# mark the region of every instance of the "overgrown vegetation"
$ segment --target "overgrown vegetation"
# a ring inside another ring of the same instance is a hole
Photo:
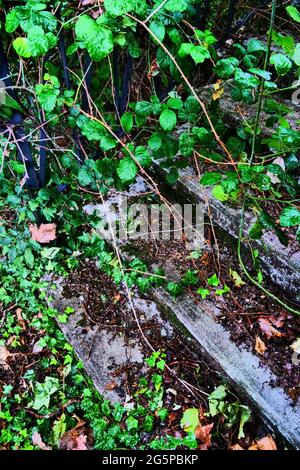
[[[140,260],[131,261],[125,274],[120,268],[116,255],[94,232],[98,222],[95,216],[86,217],[82,209],[84,204],[105,196],[111,188],[123,191],[141,174],[160,197],[151,172],[153,160],[159,160],[168,171],[167,182],[172,186],[178,179],[180,169],[193,165],[200,171],[199,185],[211,187],[214,198],[228,204],[252,211],[256,218],[249,234],[250,239],[259,239],[265,230],[272,230],[283,246],[300,243],[299,178],[299,125],[290,97],[299,89],[300,45],[298,38],[300,14],[293,2],[272,2],[275,21],[270,21],[271,9],[248,32],[247,39],[239,32],[231,37],[223,2],[212,1],[209,14],[203,12],[203,3],[195,0],[92,0],[84,2],[47,0],[26,0],[16,2],[0,1],[1,16],[0,69],[1,218],[0,223],[1,255],[1,358],[5,363],[5,373],[10,374],[7,357],[31,357],[17,381],[8,386],[1,378],[0,443],[6,449],[33,449],[32,433],[38,432],[46,446],[56,447],[62,435],[84,419],[93,430],[96,449],[198,447],[195,430],[199,424],[195,411],[185,410],[182,426],[185,430],[188,411],[196,423],[183,437],[168,436],[143,442],[141,436],[152,431],[155,422],[164,423],[169,412],[164,406],[164,359],[162,350],[148,360],[152,378],[141,379],[132,410],[112,405],[97,394],[56,323],[57,312],[47,306],[45,290],[51,274],[66,276],[86,258],[98,258],[101,269],[112,277],[117,284],[125,281],[128,286],[137,285],[142,292],[154,285],[164,285],[175,298],[186,288],[197,284],[197,273],[189,269],[179,283],[168,281],[161,270],[148,273],[148,267]],[[239,428],[238,435],[243,437],[243,425],[250,419],[249,410],[232,397],[226,402],[229,392],[222,384],[209,398],[209,416],[222,415],[222,421]],[[243,106],[253,106],[254,113],[233,126],[220,107],[222,96],[228,92],[231,100]],[[37,226],[54,222],[59,235],[47,248],[31,238],[29,224]],[[199,299],[228,293],[230,289],[214,273],[197,292]],[[252,251],[256,283],[264,285],[257,252]],[[200,90],[208,84],[213,84],[208,100],[202,100]],[[241,19],[249,7],[241,4],[238,9]],[[72,311],[67,311],[57,319],[63,323]],[[233,271],[234,282],[243,282],[237,272]],[[241,223],[241,239],[246,237]],[[269,41],[264,40],[269,30]]]

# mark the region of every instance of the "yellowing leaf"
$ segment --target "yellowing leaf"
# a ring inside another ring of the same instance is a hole
[[[196,429],[199,424],[199,413],[197,408],[190,408],[186,410],[185,411],[181,420],[181,425],[185,432],[189,433],[190,432],[194,433]]]
[[[233,280],[236,287],[242,287],[240,286],[245,285],[245,283],[242,279],[241,277],[237,272],[230,269],[230,275]]]
[[[212,95],[212,99],[215,101],[219,99],[223,95],[224,91],[224,88],[221,87],[220,82],[218,82],[213,85],[215,90]]]

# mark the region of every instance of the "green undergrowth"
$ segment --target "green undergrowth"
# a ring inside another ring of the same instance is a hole
[[[1,379],[0,442],[2,449],[34,449],[33,434],[38,433],[46,446],[56,449],[63,434],[84,420],[94,432],[94,449],[133,449],[152,448],[157,449],[196,448],[199,444],[192,432],[183,432],[181,436],[164,435],[163,428],[171,412],[164,404],[165,396],[165,355],[163,351],[154,353],[144,362],[149,372],[141,378],[130,405],[112,404],[98,393],[85,373],[84,368],[58,326],[58,322],[66,322],[73,309],[68,307],[62,314],[49,307],[49,299],[47,292],[53,275],[65,277],[85,260],[98,258],[100,268],[112,277],[117,284],[125,280],[129,286],[137,285],[143,291],[164,281],[153,272],[153,277],[140,274],[148,271],[146,265],[137,259],[130,265],[133,271],[123,275],[116,263],[115,256],[102,240],[90,233],[97,221],[82,215],[78,216],[79,210],[63,212],[64,225],[59,226],[59,231],[68,230],[68,224],[73,227],[72,238],[59,238],[50,245],[42,245],[31,239],[29,227],[34,214],[32,210],[38,210],[39,200],[27,200],[7,193],[7,188],[3,188],[0,202],[1,219],[0,228],[1,252],[0,274],[1,278],[0,297],[2,315],[0,336],[1,360]],[[226,401],[227,390],[223,387],[211,395],[208,417],[218,416],[230,426],[240,423],[239,437],[243,436],[243,426],[247,420],[244,409],[237,399]],[[60,196],[69,207],[76,205],[76,192]],[[188,271],[182,281],[182,285],[187,286],[193,283],[193,273]],[[52,210],[59,212],[61,201],[56,200]],[[211,286],[219,284],[215,275],[209,282]],[[12,208],[6,210],[8,199]],[[23,368],[17,367],[21,360]],[[183,410],[179,413],[183,418]]]

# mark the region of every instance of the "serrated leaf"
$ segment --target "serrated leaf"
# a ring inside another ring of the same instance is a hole
[[[225,192],[221,185],[216,185],[212,190],[212,194],[216,199],[222,201],[220,202],[224,202],[228,200],[229,199],[229,195],[225,193]]]
[[[155,20],[151,22],[149,27],[150,29],[158,39],[159,40],[162,42],[164,40],[165,34],[165,27],[163,23]]]
[[[292,67],[292,63],[290,59],[286,55],[282,54],[273,54],[270,59],[270,64],[274,66],[278,75],[282,76],[287,74],[291,69]]]
[[[128,112],[127,112],[123,114],[121,118],[121,122],[122,128],[123,128],[126,133],[127,131],[127,133],[131,131],[133,126],[133,117],[132,113]]]
[[[135,152],[134,152],[136,160],[139,162],[142,167],[146,167],[150,165],[152,162],[151,156],[146,148],[142,146],[138,146],[135,150]]]
[[[204,186],[210,186],[214,185],[222,179],[222,174],[216,172],[212,172],[208,173],[208,172],[202,176],[200,180],[200,184]]]
[[[79,17],[79,18],[75,26],[75,33],[78,41],[82,43],[87,50],[92,60],[99,61],[110,54],[113,50],[113,38],[111,30],[98,23],[88,15],[83,15]]]
[[[169,11],[175,13],[180,13],[186,10],[188,6],[188,4],[187,0],[170,0],[166,3],[165,8]]]
[[[198,64],[203,63],[205,60],[210,58],[210,54],[207,48],[206,48],[202,46],[198,45],[193,47],[190,53],[191,56],[197,65]]]
[[[137,174],[138,172],[138,167],[130,157],[124,157],[119,163],[117,169],[117,173],[120,179],[123,183],[127,183],[133,180]]]
[[[295,207],[286,207],[282,212],[280,216],[280,225],[284,227],[288,227],[300,225],[300,210]]]
[[[177,121],[177,117],[174,111],[173,111],[169,109],[165,109],[161,114],[159,120],[161,126],[165,131],[169,131],[173,130],[176,125]]]
[[[28,39],[23,37],[17,37],[13,42],[13,46],[15,50],[18,55],[24,58],[30,58],[32,55],[32,53]]]
[[[17,9],[13,8],[13,9],[9,11],[6,15],[5,20],[5,28],[6,32],[11,33],[15,31],[19,26],[20,24],[20,16]]]

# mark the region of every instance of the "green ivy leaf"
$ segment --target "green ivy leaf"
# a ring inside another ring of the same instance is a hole
[[[203,288],[199,288],[197,291],[197,292],[201,297],[204,300],[210,293],[211,292],[207,289]]]
[[[165,109],[161,114],[159,120],[161,127],[166,131],[172,131],[175,126],[177,122],[177,117],[174,111],[173,111],[169,109]]]
[[[288,227],[300,225],[300,210],[295,207],[286,207],[282,212],[280,216],[280,225],[284,227]]]
[[[216,273],[214,274],[209,278],[207,280],[208,285],[215,287],[217,287],[220,283],[220,282]]]
[[[26,263],[31,270],[34,266],[34,256],[31,249],[30,248],[26,248],[25,253],[24,251],[24,256]]]

